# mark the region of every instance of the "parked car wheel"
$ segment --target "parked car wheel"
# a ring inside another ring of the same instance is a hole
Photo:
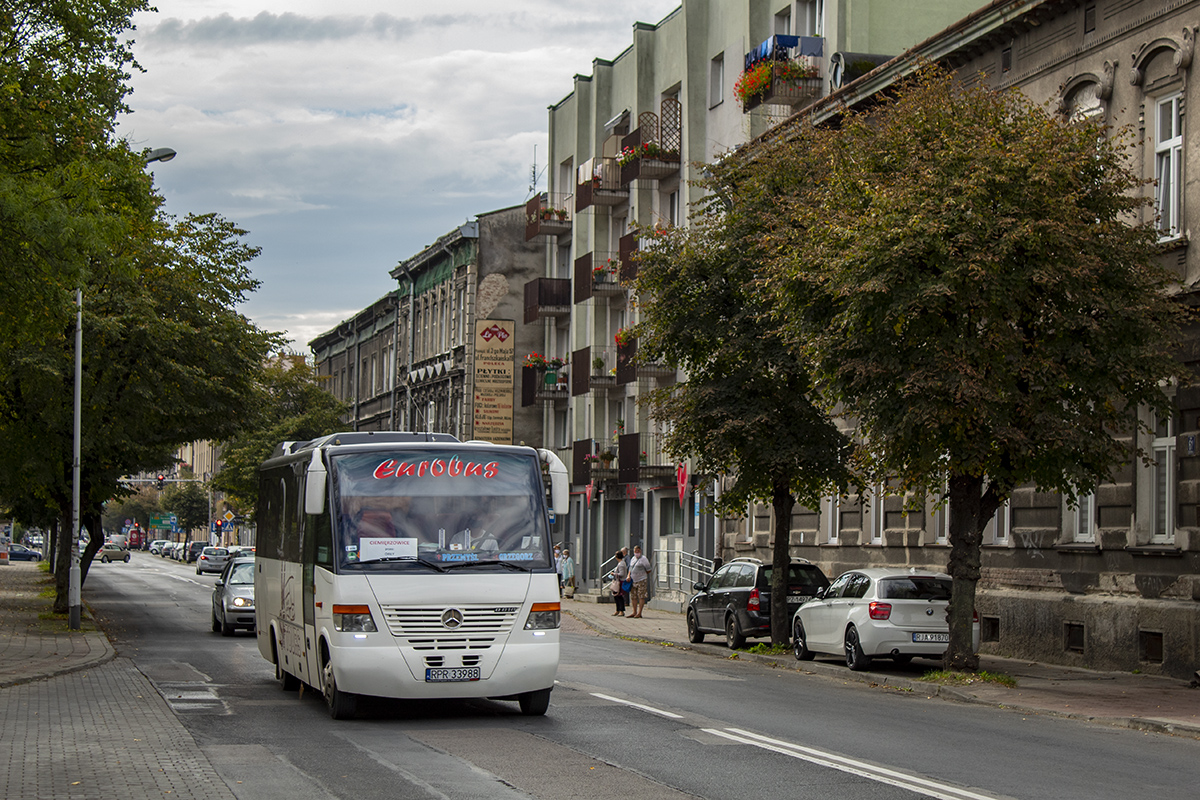
[[[701,643],[704,639],[704,633],[698,627],[698,623],[695,612],[689,610],[687,617],[687,628],[689,641],[692,643]]]
[[[806,639],[806,634],[802,623],[797,619],[794,624],[793,639],[793,652],[796,659],[802,661],[808,661],[813,659],[815,654],[807,648]]]
[[[105,555],[101,557],[101,563],[107,564],[111,560]]]
[[[127,552],[123,560],[127,564],[130,560],[130,556]]]
[[[727,646],[731,649],[737,649],[741,648],[745,645],[746,639],[739,629],[736,617],[733,613],[726,616],[725,630]]]
[[[357,701],[357,696],[338,689],[332,666],[332,660],[327,657],[322,672],[323,691],[330,716],[336,720],[352,719],[356,715]]]
[[[865,655],[862,649],[857,629],[852,624],[845,633],[845,656],[847,666],[854,671],[864,671],[869,667],[871,659]]]
[[[212,623],[211,625],[213,633],[221,631],[221,623],[218,619],[215,610],[212,613]]]
[[[227,618],[223,614],[221,621],[221,634],[225,637],[230,637],[234,635],[235,631],[235,626],[229,622]]]

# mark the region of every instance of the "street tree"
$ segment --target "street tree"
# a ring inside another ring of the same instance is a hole
[[[1172,278],[1154,266],[1156,230],[1135,223],[1144,200],[1143,182],[1129,162],[1126,135],[1104,130],[1100,122],[1064,119],[1018,94],[958,85],[952,76],[930,67],[867,114],[848,114],[837,136],[826,140],[830,175],[813,191],[782,197],[771,215],[771,276],[779,328],[807,358],[826,406],[855,421],[877,473],[892,478],[897,492],[948,501],[952,594],[947,667],[976,670],[971,634],[982,530],[1015,488],[1027,483],[1077,499],[1135,456],[1139,408],[1169,414],[1171,403],[1163,388],[1178,369],[1169,355],[1180,313],[1164,291]],[[805,147],[803,140],[780,147]]]
[[[198,482],[174,483],[162,493],[161,503],[164,510],[175,514],[179,527],[186,531],[201,529],[207,533],[210,521],[209,494]]]
[[[814,402],[808,367],[771,323],[769,296],[759,290],[760,270],[766,255],[763,246],[763,216],[781,192],[800,192],[822,166],[804,150],[766,152],[753,164],[732,159],[713,166],[701,185],[708,197],[696,206],[690,227],[669,227],[643,231],[643,245],[638,254],[636,290],[643,316],[637,329],[637,359],[663,362],[687,371],[686,383],[657,389],[649,394],[654,416],[664,425],[666,447],[676,455],[693,459],[696,472],[731,475],[734,483],[722,493],[721,508],[727,513],[744,514],[747,501],[769,501],[774,516],[770,614],[772,643],[785,645],[791,640],[787,605],[792,516],[797,501],[814,508],[823,494],[844,492],[851,478],[852,442]]]
[[[281,355],[268,361],[258,374],[251,403],[252,413],[239,433],[224,442],[222,449],[223,468],[211,480],[213,488],[225,492],[244,513],[252,513],[258,498],[258,467],[271,455],[278,444],[284,441],[305,441],[340,430],[349,406],[335,397],[320,385],[312,367],[300,357]]]
[[[152,487],[143,485],[132,490],[125,496],[113,498],[105,504],[102,516],[103,529],[118,530],[123,527],[125,520],[130,520],[145,530],[149,530],[149,524],[151,516],[161,513],[160,494],[158,490]]]

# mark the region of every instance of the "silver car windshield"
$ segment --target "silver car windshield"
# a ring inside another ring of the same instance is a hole
[[[231,569],[227,580],[227,584],[232,585],[253,585],[254,581],[254,563],[244,563],[242,564],[235,564]]]

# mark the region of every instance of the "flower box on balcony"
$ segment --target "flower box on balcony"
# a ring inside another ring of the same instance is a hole
[[[749,68],[735,86],[735,93],[743,103],[743,109],[747,112],[760,105],[786,105],[794,108],[809,105],[821,97],[822,81],[815,67],[791,61],[762,61]]]

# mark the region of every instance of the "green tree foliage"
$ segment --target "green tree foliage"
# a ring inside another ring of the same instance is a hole
[[[767,225],[780,329],[805,353],[826,403],[857,423],[858,434],[869,444],[877,473],[897,481],[900,491],[949,500],[950,572],[954,581],[947,667],[975,669],[971,628],[983,528],[1015,487],[1027,483],[1073,497],[1088,492],[1133,456],[1129,443],[1139,405],[1169,411],[1161,383],[1178,371],[1169,354],[1179,314],[1163,290],[1171,279],[1152,264],[1156,233],[1150,226],[1130,224],[1143,201],[1142,182],[1127,160],[1127,138],[1107,135],[1098,123],[1065,121],[1012,92],[956,87],[950,76],[930,69],[866,116],[851,114],[823,150],[831,171],[816,191],[782,197]]]
[[[113,500],[105,504],[102,516],[102,523],[105,530],[116,531],[122,528],[126,519],[132,520],[144,530],[149,530],[150,516],[161,513],[160,493],[157,489],[144,485],[135,489],[127,496]]]
[[[342,427],[342,419],[349,411],[348,405],[337,399],[318,384],[312,368],[297,357],[282,356],[271,361],[259,374],[250,405],[253,411],[242,432],[226,441],[222,450],[223,468],[212,480],[213,487],[228,494],[242,511],[250,512],[258,501],[258,467],[269,457],[281,441],[304,441],[335,432]]]
[[[732,474],[734,483],[721,497],[724,511],[742,514],[748,501],[770,501],[774,514],[772,597],[786,599],[791,521],[796,498],[814,508],[823,493],[841,493],[850,479],[851,443],[813,401],[808,368],[771,324],[769,299],[757,289],[763,260],[762,217],[781,192],[802,192],[819,165],[802,150],[764,153],[754,164],[730,160],[715,166],[703,186],[710,192],[708,201],[698,208],[690,228],[667,228],[648,233],[638,257],[637,291],[644,318],[637,328],[639,357],[686,369],[687,383],[659,389],[650,394],[655,415],[667,424],[666,445],[676,454],[693,458],[697,472]],[[772,643],[787,645],[791,635],[786,602],[771,602]]]
[[[207,536],[210,519],[209,498],[208,492],[197,482],[171,484],[162,494],[161,503],[163,509],[176,515],[179,527],[186,531],[203,530]]]

